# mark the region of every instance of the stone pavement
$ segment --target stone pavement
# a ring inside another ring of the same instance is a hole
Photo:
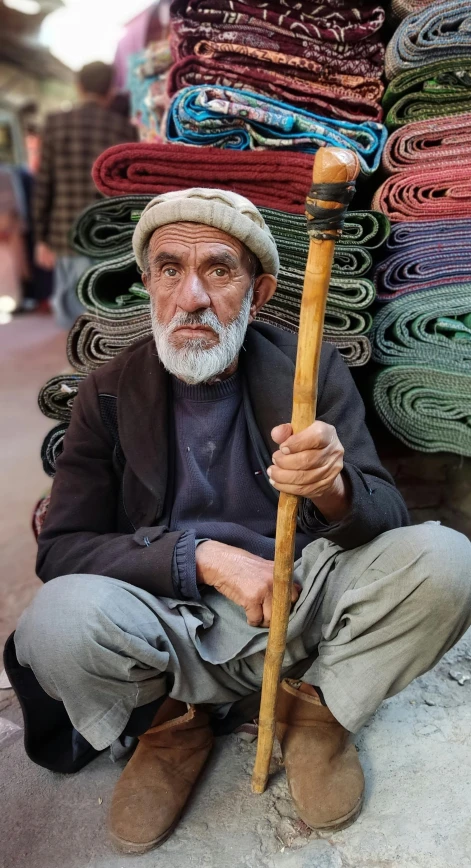
[[[106,816],[112,790],[122,765],[112,763],[107,752],[76,776],[58,776],[36,767],[26,759],[22,746],[21,713],[11,690],[0,690],[0,868],[201,868],[471,868],[471,630],[435,669],[385,704],[357,739],[367,779],[367,797],[362,815],[353,827],[335,835],[316,836],[295,818],[280,763],[275,757],[270,785],[264,796],[252,796],[249,785],[256,745],[233,736],[218,740],[212,760],[177,831],[161,848],[143,857],[120,856],[112,851],[106,838]],[[49,484],[38,463],[39,444],[52,422],[41,417],[36,402],[37,389],[48,377],[66,368],[65,337],[48,319],[30,315],[1,328],[0,354],[1,456],[0,474],[5,509],[0,528],[3,571],[0,576],[0,644],[6,637],[39,585],[34,576],[35,544],[29,527],[32,504]],[[375,437],[410,506],[415,521],[438,519],[469,534],[471,530],[471,462],[452,456],[425,456],[399,447],[381,432]]]

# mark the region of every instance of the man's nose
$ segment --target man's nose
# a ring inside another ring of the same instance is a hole
[[[211,300],[205,289],[204,285],[198,275],[193,272],[189,272],[185,277],[183,282],[180,286],[177,302],[178,307],[183,311],[192,313],[202,308],[207,308],[211,305]]]

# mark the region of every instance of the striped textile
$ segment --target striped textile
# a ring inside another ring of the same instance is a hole
[[[396,172],[415,169],[424,170],[434,166],[441,167],[469,160],[471,136],[471,112],[462,115],[431,119],[426,121],[409,124],[396,130],[388,140],[382,155],[382,167],[389,174]],[[471,107],[471,91],[470,93],[470,109]]]
[[[441,168],[433,168],[423,171],[409,171],[391,175],[379,188],[373,197],[372,208],[383,211],[391,221],[427,221],[435,219],[456,218],[465,217],[471,214],[471,160]]]
[[[384,123],[390,131],[409,123],[437,117],[450,116],[470,111],[471,97],[471,48],[467,55],[458,59],[450,58],[409,70],[401,73],[389,83],[382,102],[386,115]]]
[[[73,402],[78,392],[79,385],[85,379],[82,375],[75,373],[67,373],[61,375],[55,376],[48,380],[46,384],[41,388],[38,397],[38,402],[41,412],[47,417],[65,422],[70,420]]]
[[[425,367],[417,368],[406,363],[384,369],[375,375],[373,387],[373,399],[376,410],[384,425],[399,439],[411,448],[426,452],[448,452],[471,457],[471,392],[469,375]]]
[[[405,248],[415,248],[417,256],[422,247],[433,244],[439,249],[446,244],[457,242],[468,244],[471,237],[471,219],[463,219],[459,220],[444,220],[417,222],[404,222],[393,224],[390,234],[386,242],[385,249],[392,252],[396,252]]]
[[[376,287],[378,301],[390,301],[401,295],[425,289],[447,282],[451,283],[457,281],[471,283],[471,234],[467,237],[462,237],[454,241],[446,241],[437,233],[435,239],[428,244],[415,245],[409,248],[405,247],[388,257],[374,268],[373,279]]]
[[[94,204],[82,212],[75,223],[72,234],[72,243],[77,252],[98,260],[114,258],[132,252],[132,235],[140,214],[150,200],[150,196],[124,196],[106,199]],[[381,212],[365,211],[348,211],[341,238],[336,246],[353,245],[370,249],[378,247],[384,242],[389,232],[389,221]],[[301,237],[307,245],[306,225],[304,216],[271,209],[260,208],[262,213],[276,237],[290,238],[294,244],[299,244]]]
[[[373,122],[358,124],[322,117],[259,94],[227,87],[201,86],[186,88],[177,94],[169,107],[165,134],[168,142],[192,145],[210,145],[233,150],[255,150],[260,148],[293,149],[313,153],[323,145],[337,146],[353,150],[358,157],[362,172],[367,175],[375,171],[378,166],[387,135],[385,128],[380,124]]]
[[[417,367],[428,367],[445,366],[446,371],[471,374],[471,283],[454,283],[442,285],[438,283],[425,290],[404,295],[386,305],[376,314],[370,336],[373,348],[372,359],[383,365],[405,365]]]
[[[137,311],[146,310],[148,306],[148,294],[142,285],[140,275],[133,254],[129,253],[116,258],[99,263],[86,272],[77,286],[77,293],[78,297],[85,308],[105,318],[117,316],[122,320],[135,316]]]
[[[106,196],[120,196],[139,194],[153,196],[173,190],[182,190],[193,186],[212,187],[228,190],[234,190],[250,199],[256,206],[275,207],[294,213],[304,213],[306,193],[310,187],[312,179],[312,155],[285,151],[257,152],[252,153],[228,151],[216,148],[193,148],[180,145],[162,144],[144,142],[110,148],[102,153],[93,166],[92,174],[97,189]]]
[[[408,15],[395,31],[386,49],[385,62],[385,74],[388,81],[406,70],[420,68],[426,63],[468,56],[471,54],[471,3],[466,0],[444,0],[444,2],[434,3],[419,12]]]

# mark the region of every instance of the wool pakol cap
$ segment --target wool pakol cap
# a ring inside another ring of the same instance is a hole
[[[193,222],[214,227],[241,241],[259,260],[265,273],[277,276],[279,269],[279,257],[274,239],[260,212],[248,199],[234,192],[208,188],[193,188],[181,191],[173,191],[156,197],[149,202],[142,213],[133,235],[133,248],[139,268],[144,269],[144,253],[154,231],[162,226],[180,222]]]

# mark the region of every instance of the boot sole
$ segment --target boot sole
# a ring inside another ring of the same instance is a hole
[[[300,812],[298,812],[301,820],[311,829],[314,831],[332,831],[334,832],[343,830],[355,822],[359,815],[363,806],[364,796],[362,795],[355,807],[347,814],[337,819],[321,825],[312,825],[303,818]]]
[[[135,842],[128,841],[120,838],[110,831],[108,833],[112,843],[119,852],[129,854],[143,854],[164,844],[173,832],[178,824],[180,817],[178,817],[172,825],[161,835],[152,841],[140,844]]]

